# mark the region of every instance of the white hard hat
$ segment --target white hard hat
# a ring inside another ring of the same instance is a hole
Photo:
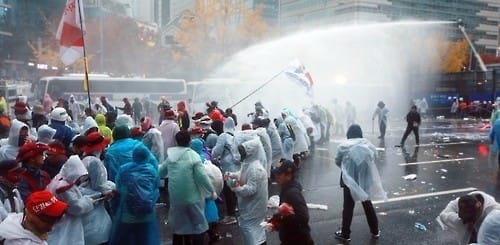
[[[65,109],[61,107],[55,107],[50,114],[50,118],[53,120],[60,121],[66,121],[68,117],[68,115]]]

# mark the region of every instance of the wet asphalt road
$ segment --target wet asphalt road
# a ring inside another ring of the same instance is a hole
[[[378,216],[382,236],[377,240],[371,240],[369,230],[360,203],[356,204],[352,226],[351,244],[456,244],[453,236],[441,231],[434,219],[449,201],[474,189],[482,190],[500,200],[500,171],[498,171],[497,157],[490,152],[487,137],[488,129],[480,129],[487,123],[479,120],[424,120],[420,130],[420,146],[415,148],[413,135],[407,139],[405,149],[395,147],[401,139],[405,125],[402,121],[390,122],[385,140],[377,139],[378,134],[371,131],[371,122],[362,123],[364,134],[378,149],[377,164],[384,187],[388,195],[388,202],[374,202]],[[346,136],[333,136],[329,144],[317,146],[315,153],[304,161],[298,175],[298,179],[303,185],[305,198],[308,203],[328,205],[328,210],[309,209],[310,223],[313,238],[316,244],[341,244],[332,234],[340,227],[343,196],[339,184],[340,170],[333,162],[337,146]],[[219,225],[218,230],[225,238],[215,244],[242,244],[237,225]],[[168,207],[157,207],[162,244],[171,244],[171,233],[165,221]],[[268,244],[279,244],[277,233],[268,233]],[[278,194],[279,190],[276,185],[270,185],[270,195]],[[417,177],[413,180],[406,180],[402,177],[414,173]],[[420,230],[414,227],[416,222],[423,224],[427,230]],[[276,210],[270,209],[269,215]]]

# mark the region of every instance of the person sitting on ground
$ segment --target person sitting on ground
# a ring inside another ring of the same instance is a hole
[[[11,213],[0,225],[0,236],[5,239],[4,244],[33,244],[48,245],[47,241],[48,235],[54,225],[57,224],[67,209],[67,204],[59,200],[52,194],[49,191],[43,190],[31,194],[26,201],[24,213]]]
[[[488,214],[494,210],[500,210],[500,205],[493,196],[487,194],[481,191],[475,191],[463,196],[457,198],[448,203],[446,207],[439,215],[436,220],[443,230],[448,230],[454,232],[459,243],[462,244],[477,243],[477,233],[480,229],[484,219]]]

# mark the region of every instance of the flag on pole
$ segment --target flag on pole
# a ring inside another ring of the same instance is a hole
[[[82,0],[67,0],[66,6],[61,20],[57,31],[56,38],[59,42],[60,48],[60,57],[62,61],[65,65],[70,65],[79,58],[84,56],[84,43],[83,36],[86,29],[84,19],[83,6],[81,10],[80,7],[84,5],[82,4]]]
[[[306,89],[306,94],[312,97],[312,87],[314,83],[314,82],[309,72],[307,71],[305,67],[298,59],[294,59],[285,70],[284,72],[288,78],[294,82],[295,82],[302,86]]]

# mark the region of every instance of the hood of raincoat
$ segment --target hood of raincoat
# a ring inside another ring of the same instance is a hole
[[[12,119],[11,127],[9,131],[9,133],[8,144],[12,146],[18,147],[18,144],[20,131],[22,128],[23,127],[28,127],[26,124],[16,119],[14,119],[13,121]]]
[[[52,140],[57,130],[52,128],[45,124],[42,124],[38,129],[38,141],[44,143],[50,143]]]
[[[63,165],[58,175],[67,182],[71,184],[74,184],[78,178],[84,175],[88,174],[88,172],[85,166],[81,160],[80,159],[78,155],[72,155]]]
[[[112,133],[113,138],[115,141],[126,138],[130,138],[131,137],[131,133],[129,127],[125,125],[120,125],[122,126],[115,126]]]
[[[95,120],[90,116],[86,117],[86,118],[84,122],[83,129],[83,134],[85,134],[89,129],[93,128],[97,128],[98,126]]]
[[[17,214],[12,214],[7,217],[0,225],[0,237],[4,238],[8,240],[14,240],[20,243],[15,244],[46,244],[34,234],[22,226],[23,213],[15,213]]]
[[[247,162],[246,163],[260,160],[261,159],[259,155],[263,153],[264,151],[261,143],[259,139],[257,138],[250,140],[245,142],[241,144],[245,150],[247,155],[243,162]]]
[[[234,134],[235,130],[235,124],[233,118],[229,117],[225,120],[223,128],[224,132],[229,132]]]
[[[193,139],[192,139],[190,143],[190,148],[200,155],[202,162],[206,161],[205,160],[205,157],[203,151],[203,147],[204,143],[201,139],[197,138]]]
[[[95,122],[96,122],[98,126],[105,126],[106,124],[106,119],[105,115],[101,114],[97,114],[95,117]]]
[[[150,154],[148,148],[142,144],[139,144],[134,150],[132,156],[134,162],[138,164],[141,164],[146,163],[149,158]]]

